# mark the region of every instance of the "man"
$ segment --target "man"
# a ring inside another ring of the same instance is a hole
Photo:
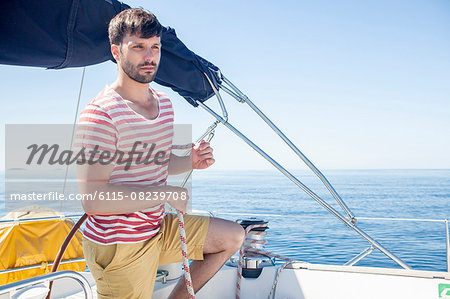
[[[173,110],[169,99],[163,94],[151,88],[149,84],[154,78],[158,68],[161,52],[161,26],[154,15],[140,9],[127,9],[112,19],[109,26],[109,34],[112,55],[117,62],[118,76],[116,82],[106,86],[82,112],[79,123],[78,145],[93,153],[100,162],[118,152],[126,153],[135,152],[138,145],[142,151],[148,145],[154,145],[156,149],[150,158],[156,160],[157,152],[163,152],[169,163],[137,163],[136,155],[130,155],[127,165],[115,159],[113,163],[85,163],[77,168],[80,192],[117,200],[83,200],[83,207],[88,216],[84,232],[83,247],[88,266],[97,284],[98,298],[150,298],[153,291],[157,265],[182,261],[177,218],[172,214],[165,214],[163,197],[168,204],[184,213],[186,209],[187,200],[179,200],[187,197],[187,189],[166,185],[167,175],[185,172],[191,169],[205,169],[214,163],[212,150],[208,142],[203,141],[192,148],[191,157],[177,157],[171,153],[173,130]],[[189,258],[194,260],[190,266],[194,289],[198,291],[221,267],[228,258],[241,247],[244,236],[243,229],[237,224],[226,220],[201,216],[185,215],[185,223]],[[189,298],[185,283],[182,277],[169,298]],[[166,194],[154,200],[153,194],[162,194]],[[136,200],[143,196],[148,200]]]

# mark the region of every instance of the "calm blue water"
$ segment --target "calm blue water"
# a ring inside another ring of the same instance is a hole
[[[251,213],[285,215],[282,217],[266,216],[270,226],[266,249],[296,259],[314,263],[329,263],[339,265],[343,264],[369,246],[368,243],[330,214],[289,180],[275,171],[205,171],[195,173],[193,180],[193,208],[219,212],[220,217],[234,220],[243,216],[220,215],[220,213]],[[359,217],[450,219],[450,170],[331,170],[324,173],[355,215]],[[445,225],[440,222],[409,222],[360,220],[357,225],[415,269],[442,271],[446,271]],[[317,178],[308,171],[296,171],[298,178],[339,211],[342,211]],[[398,267],[391,261],[380,252],[376,251],[357,264],[363,266]],[[0,190],[0,201],[4,200],[4,190]],[[3,203],[0,210],[1,216],[5,213]]]

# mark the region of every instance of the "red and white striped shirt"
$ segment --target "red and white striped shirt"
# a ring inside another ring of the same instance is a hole
[[[164,152],[164,158],[157,161],[168,160],[171,152],[174,115],[172,105],[168,97],[162,93],[150,88],[150,90],[158,101],[159,105],[159,115],[153,120],[147,119],[130,108],[119,94],[107,85],[84,109],[81,113],[74,147],[78,149],[84,147],[86,153],[96,148],[100,152],[120,153],[121,151],[127,154],[132,150],[133,146],[137,141],[141,142],[135,149],[144,153],[140,160],[153,160],[158,152]],[[146,240],[158,233],[165,212],[163,204],[134,213],[116,215],[89,215],[84,231],[84,236],[94,242],[102,244],[133,243]],[[168,163],[146,163],[142,164],[136,163],[137,155],[133,155],[130,163],[118,164],[119,154],[114,160],[114,167],[108,183],[125,186],[140,187],[161,186],[166,184],[168,173]],[[148,157],[149,149],[154,144],[154,149]],[[101,158],[101,153],[96,153],[95,158]],[[114,200],[108,202],[114,205]],[[130,157],[127,155],[122,161]]]

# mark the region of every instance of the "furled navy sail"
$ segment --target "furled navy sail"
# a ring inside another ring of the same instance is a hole
[[[100,63],[112,58],[108,38],[107,30],[110,19],[129,6],[115,0],[49,0],[45,1],[25,0],[17,0],[3,2],[0,11],[0,64],[40,67],[55,69],[86,66]],[[209,62],[198,56],[187,48],[177,37],[174,30],[170,28],[164,28],[162,36],[162,52],[161,63],[155,81],[174,90],[196,107],[195,101],[205,101],[215,93],[204,74],[205,72],[217,88],[220,81],[219,69]]]

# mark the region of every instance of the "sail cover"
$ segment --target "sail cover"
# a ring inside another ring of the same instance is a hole
[[[3,1],[0,11],[0,64],[40,67],[55,69],[93,65],[112,59],[107,32],[109,22],[115,15],[129,6],[116,0],[48,0],[44,1],[28,0]],[[220,70],[211,63],[197,55],[186,47],[177,37],[174,29],[165,26],[162,35],[162,51],[161,62],[154,82],[171,88],[182,96],[192,105],[197,106],[196,101],[205,101],[215,93],[204,74],[206,74],[217,89],[220,82]]]

